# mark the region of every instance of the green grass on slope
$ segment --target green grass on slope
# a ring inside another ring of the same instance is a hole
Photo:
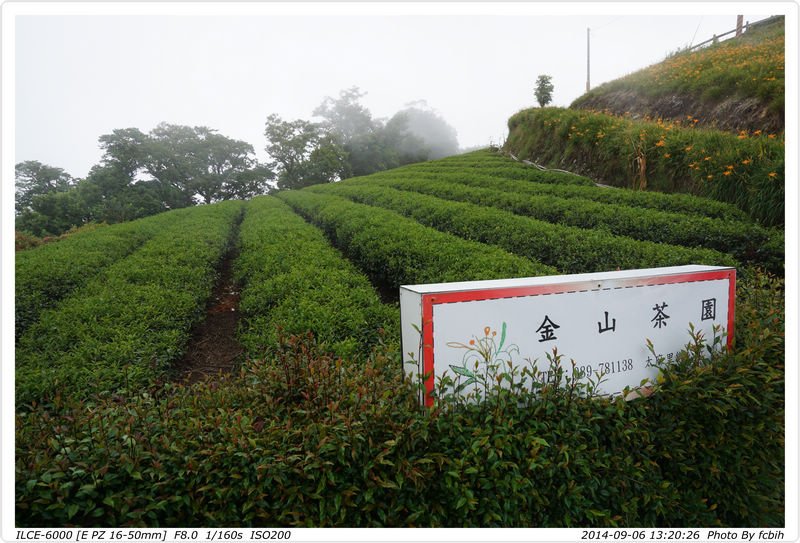
[[[761,31],[753,30],[745,33],[739,38],[726,40],[718,44],[692,51],[681,52],[659,63],[598,87],[576,100],[571,107],[577,107],[595,97],[619,90],[631,91],[648,96],[661,96],[671,94],[693,95],[707,101],[717,101],[729,97],[756,99],[774,113],[783,113],[785,96],[784,87],[785,42],[784,23],[780,22]]]
[[[505,149],[523,158],[532,158],[538,162],[579,171],[607,184],[624,187],[672,192],[684,192],[706,196],[735,205],[766,227],[784,224],[784,143],[782,138],[769,134],[733,134],[716,130],[687,128],[659,122],[634,121],[610,115],[579,110],[551,108],[521,110],[509,119],[510,134]]]

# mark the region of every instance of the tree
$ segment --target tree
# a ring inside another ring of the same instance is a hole
[[[207,165],[199,144],[199,135],[193,127],[161,123],[150,132],[146,146],[146,172],[159,183],[162,200],[169,209],[193,206],[197,187],[203,183],[199,178],[207,171]]]
[[[62,169],[44,164],[38,161],[31,160],[15,164],[15,209],[18,214],[31,209],[34,197],[59,192],[65,192],[71,187],[74,181],[72,177]]]
[[[370,111],[358,101],[367,94],[355,86],[347,89],[340,91],[338,100],[328,97],[311,113],[324,119],[323,124],[328,131],[338,136],[342,145],[348,145],[355,139],[359,138],[371,133],[380,128],[380,124],[373,120]]]
[[[93,221],[115,223],[136,219],[168,210],[161,200],[158,183],[151,180],[132,183],[128,174],[120,164],[111,163],[103,165],[96,165],[90,171],[86,179],[77,183],[75,191],[88,211],[88,218]]]
[[[399,122],[402,117],[405,130],[405,135],[399,143],[398,151],[412,157],[426,156],[422,160],[436,159],[456,154],[459,148],[456,131],[433,109],[429,107],[426,101],[419,100],[406,104],[406,108],[396,113],[393,119]]]
[[[554,89],[552,82],[552,77],[548,75],[539,75],[536,82],[535,92],[535,96],[540,107],[544,107],[552,101],[552,93]]]
[[[164,207],[168,209],[193,205],[197,199],[205,203],[211,203],[239,191],[231,189],[241,174],[256,166],[253,147],[248,143],[226,137],[207,127],[202,126],[196,127],[160,123],[147,135],[135,128],[121,129],[99,138],[101,148],[105,151],[102,165],[116,167],[127,179],[127,184],[131,185],[140,183],[139,175],[154,182],[154,191],[148,189],[148,194],[158,193]]]
[[[68,230],[72,227],[84,224],[90,220],[88,209],[77,190],[72,189],[61,192],[52,192],[35,195],[32,199],[31,206],[17,216],[15,226],[17,230],[28,232],[37,236],[58,235]]]
[[[274,172],[266,165],[254,162],[252,166],[246,170],[227,177],[222,185],[221,196],[223,200],[238,199],[248,199],[257,195],[269,193],[270,187],[270,181],[275,178]]]
[[[352,173],[346,150],[340,145],[337,137],[332,134],[322,134],[309,156],[308,165],[305,172],[305,185],[333,182],[350,177]]]
[[[16,191],[17,227],[38,235],[58,234],[92,220],[113,223],[135,219],[171,209],[194,205],[199,200],[207,204],[221,199],[248,198],[268,191],[268,181],[275,176],[267,166],[256,163],[252,146],[245,142],[225,137],[206,127],[193,127],[160,123],[148,135],[135,128],[118,129],[99,137],[99,146],[104,152],[101,162],[93,167],[86,178],[76,182],[60,168],[55,168],[33,161],[16,164]]]
[[[278,188],[283,189],[295,189],[315,184],[336,181],[348,172],[347,157],[336,137],[322,126],[305,120],[285,121],[278,115],[272,114],[267,119],[265,133],[267,140],[266,151],[274,161],[268,165],[276,171]]]
[[[369,110],[359,102],[366,95],[356,86],[340,91],[338,99],[327,97],[312,113],[322,119],[322,125],[344,151],[349,166],[341,175],[361,176],[413,162],[446,156],[457,153],[458,145],[455,130],[422,101],[408,104],[405,110],[399,112],[388,121],[373,118]]]
[[[230,190],[226,190],[226,186],[230,189],[231,185],[235,185],[239,175],[250,170],[256,163],[252,156],[254,152],[253,147],[245,142],[231,139],[204,128],[196,130],[201,138],[198,144],[198,153],[205,156],[206,172],[196,179],[193,187],[196,193],[202,197],[204,202],[208,204],[220,199],[225,199],[226,194],[230,194]]]
[[[360,99],[367,94],[355,86],[341,91],[337,99],[328,97],[313,111],[313,115],[323,119],[320,124],[327,134],[329,150],[343,158],[347,165],[342,167],[336,167],[341,177],[358,176],[367,175],[386,168],[387,156],[388,151],[382,133],[384,126],[380,121],[373,119],[369,110],[361,104]],[[332,142],[339,150],[329,146]],[[328,152],[327,157],[333,156]]]
[[[136,176],[137,172],[144,167],[146,160],[147,145],[148,136],[136,128],[114,129],[111,134],[101,135],[98,139],[100,148],[104,151],[103,163],[107,165],[117,165],[132,181]]]

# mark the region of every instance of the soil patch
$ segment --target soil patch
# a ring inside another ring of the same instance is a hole
[[[382,303],[391,305],[399,303],[399,288],[386,286],[379,281],[372,281],[373,286],[378,294],[379,298]]]
[[[239,316],[238,308],[240,296],[239,290],[233,279],[232,264],[238,254],[233,250],[226,253],[220,268],[220,277],[215,287],[207,309],[205,320],[195,326],[185,355],[175,364],[176,380],[186,383],[192,383],[224,373],[230,373],[237,367],[244,352],[243,346],[236,339]]]
[[[604,92],[597,91],[576,100],[571,107],[577,109],[586,109],[598,111],[606,111],[618,116],[629,116],[633,119],[644,117],[686,121],[686,116],[690,114],[698,120],[698,126],[736,132],[740,130],[754,131],[759,130],[772,133],[778,133],[784,131],[784,112],[770,109],[769,105],[756,98],[747,98],[731,97],[719,100],[704,100],[689,94],[670,94],[653,97],[646,96],[635,91],[624,89]]]

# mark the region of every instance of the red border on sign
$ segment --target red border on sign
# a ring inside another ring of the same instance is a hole
[[[433,406],[434,377],[434,339],[433,306],[440,304],[553,294],[558,294],[602,290],[601,286],[605,282],[613,282],[614,286],[605,288],[624,288],[719,280],[729,280],[727,347],[732,348],[734,324],[736,269],[729,269],[700,272],[694,272],[642,278],[612,279],[589,281],[531,286],[514,287],[422,294],[423,368],[425,379],[425,405],[429,407]]]

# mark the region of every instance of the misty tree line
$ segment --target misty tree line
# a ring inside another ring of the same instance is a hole
[[[327,97],[312,113],[319,121],[302,120],[287,121],[274,114],[267,118],[265,128],[267,163],[259,163],[249,143],[224,136],[207,127],[192,127],[162,123],[146,134],[136,128],[117,129],[98,138],[103,157],[83,179],[75,179],[62,169],[35,161],[20,162],[15,168],[16,194],[16,229],[39,236],[59,234],[73,227],[92,222],[122,222],[178,208],[230,199],[244,199],[278,189],[292,189],[368,174],[410,163],[456,154],[458,147],[455,130],[422,102],[411,103],[388,120],[376,119],[360,101],[365,93],[354,87],[341,91],[337,98]]]

